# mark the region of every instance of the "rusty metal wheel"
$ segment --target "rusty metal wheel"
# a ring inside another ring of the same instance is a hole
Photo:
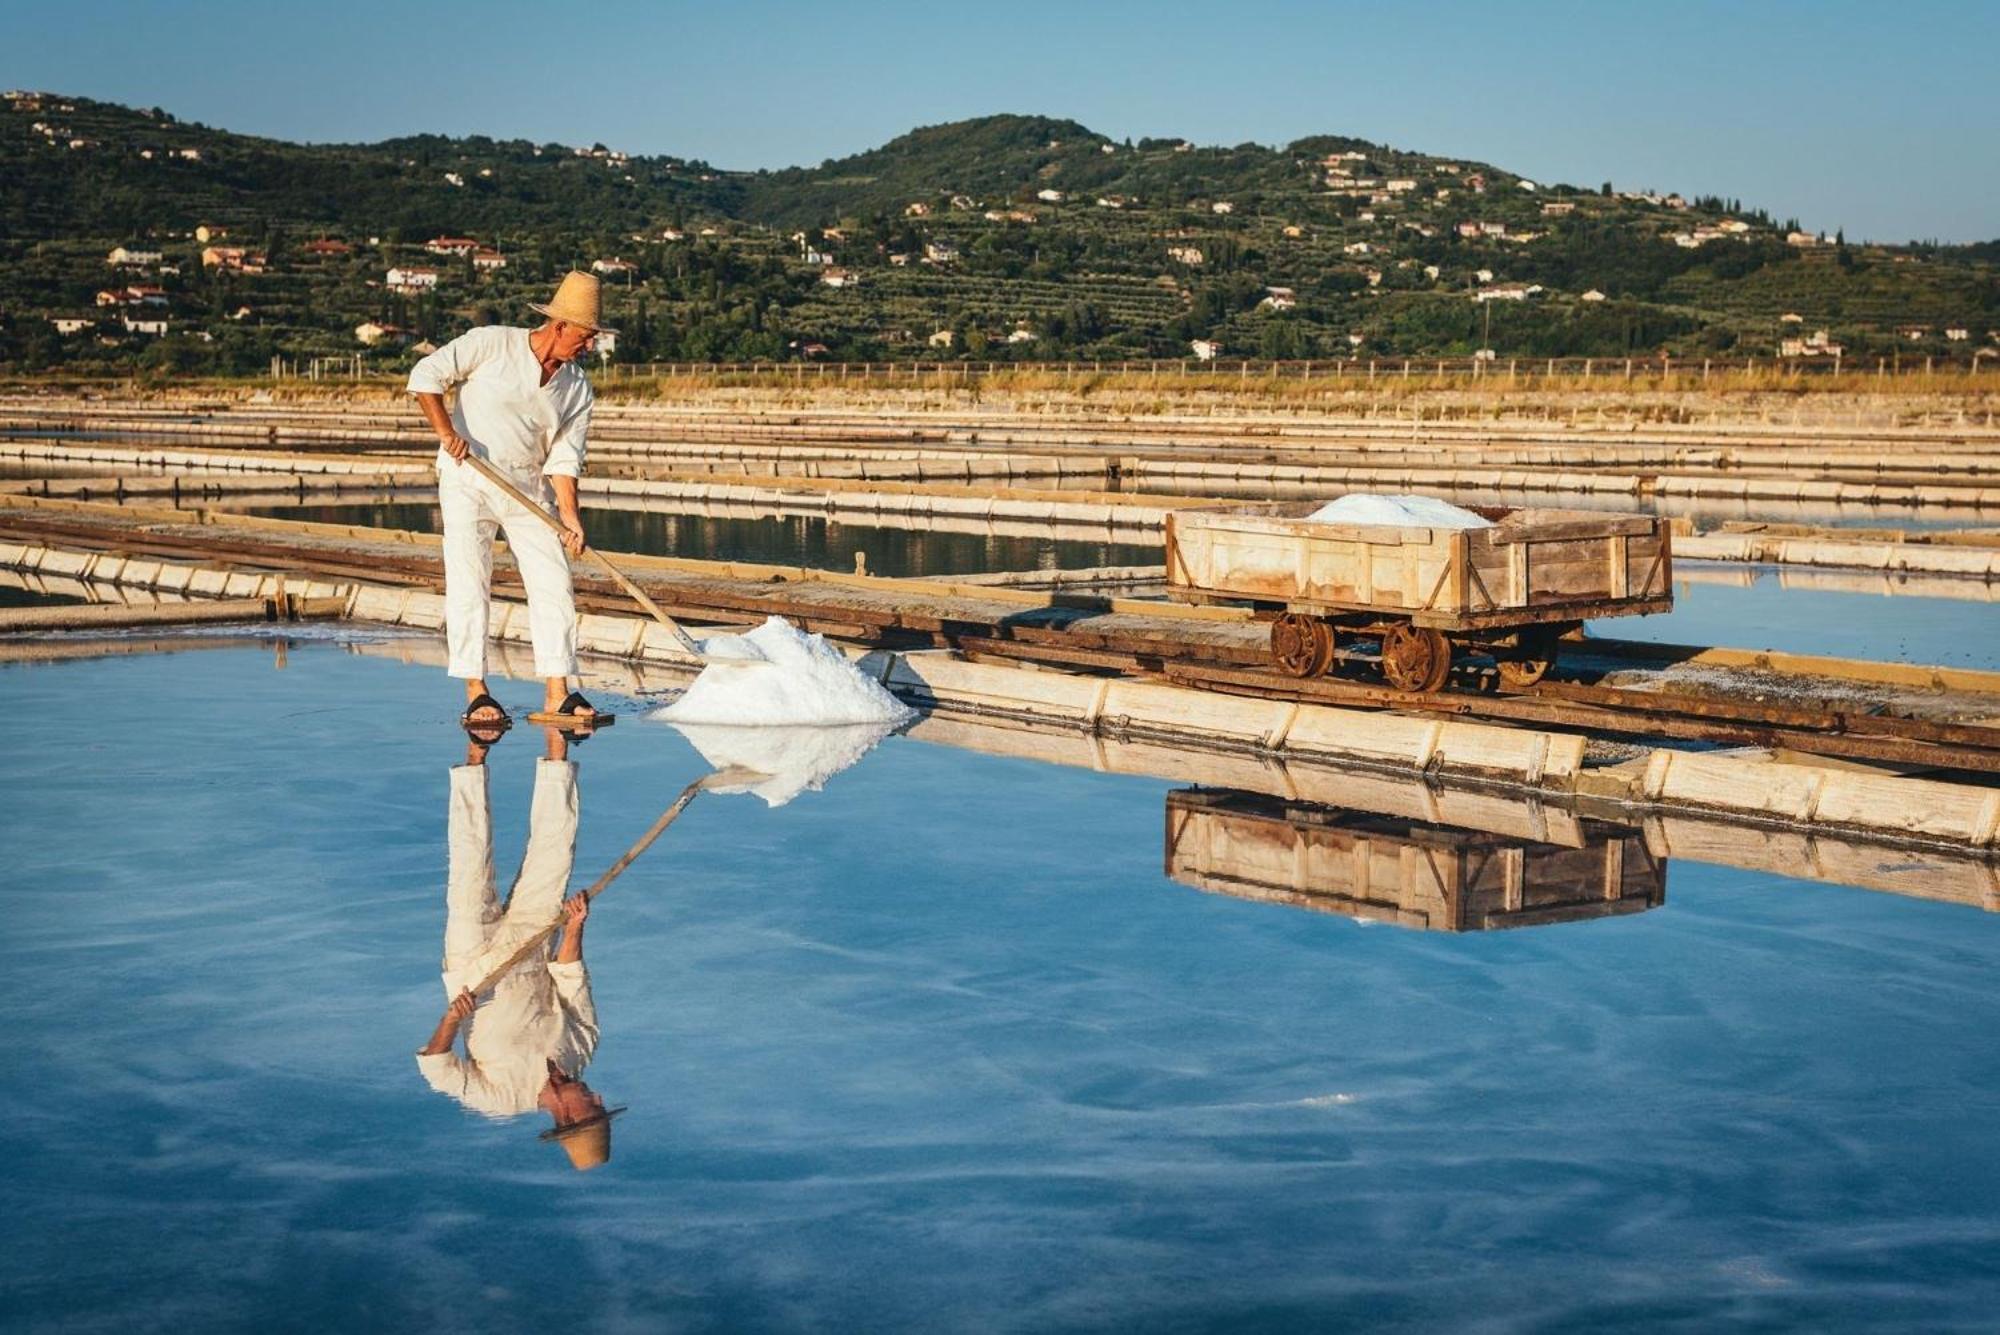
[[[1277,670],[1289,676],[1305,679],[1322,675],[1332,663],[1334,652],[1334,638],[1331,627],[1320,618],[1305,614],[1286,612],[1274,619],[1271,631],[1272,656]]]
[[[1522,689],[1538,684],[1553,666],[1559,654],[1561,627],[1529,627],[1519,633],[1517,646],[1496,653],[1496,664],[1500,681],[1509,688]]]
[[[1383,631],[1381,643],[1381,670],[1386,680],[1397,689],[1406,692],[1430,693],[1443,686],[1449,674],[1452,647],[1442,632],[1398,622]]]

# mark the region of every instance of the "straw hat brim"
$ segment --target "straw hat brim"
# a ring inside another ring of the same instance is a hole
[[[553,312],[547,304],[528,302],[530,309],[549,318],[572,324],[579,324],[592,329],[594,333],[616,335],[619,331],[614,328],[600,324],[593,324],[575,319],[571,316]]]
[[[541,1132],[537,1138],[542,1141],[559,1140],[611,1120],[627,1111],[627,1107],[619,1107],[580,1121]]]

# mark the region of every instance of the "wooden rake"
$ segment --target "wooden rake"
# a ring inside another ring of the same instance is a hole
[[[769,667],[774,665],[763,659],[740,659],[709,656],[684,628],[607,558],[593,547],[586,546],[585,551],[646,611],[668,631],[685,654],[707,666],[739,667]],[[459,461],[468,465],[559,535],[563,532],[562,524],[541,505],[529,497],[486,460],[470,451]]]

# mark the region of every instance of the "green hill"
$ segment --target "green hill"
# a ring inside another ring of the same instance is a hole
[[[1229,357],[1462,356],[1485,344],[1503,356],[1772,355],[1779,341],[1822,329],[1851,354],[1968,355],[2000,327],[2000,245],[1951,248],[1788,244],[1792,226],[1726,201],[1632,196],[1529,181],[1497,167],[1327,135],[1280,146],[1199,147],[1170,138],[1118,143],[1073,121],[1010,114],[917,129],[877,148],[815,167],[751,173],[606,148],[419,135],[370,144],[295,145],[178,121],[169,114],[54,94],[10,94],[0,115],[0,366],[99,365],[254,370],[273,356],[352,355],[363,321],[393,327],[365,356],[396,361],[412,338],[445,338],[472,323],[513,318],[565,268],[617,257],[632,267],[612,273],[624,358],[1183,357],[1194,339],[1220,342]],[[426,253],[434,237],[468,237],[506,262]],[[391,291],[390,268],[435,269],[435,287]],[[161,255],[121,269],[105,259],[118,246]],[[249,256],[204,258],[198,231]],[[128,286],[163,289],[135,305]]]

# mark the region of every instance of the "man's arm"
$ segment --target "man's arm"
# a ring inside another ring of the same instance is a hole
[[[582,958],[584,929],[590,910],[590,900],[587,894],[577,894],[564,903],[564,927],[554,963],[565,964],[580,962]]]
[[[577,478],[565,475],[549,475],[549,481],[554,492],[563,529],[561,540],[564,547],[571,555],[581,555],[586,545],[586,539],[580,515]],[[460,441],[460,448],[464,448],[464,442]]]
[[[443,393],[425,392],[416,392],[414,396],[422,413],[436,434],[441,447],[455,460],[463,460],[470,446],[456,431],[445,405],[445,399]]]
[[[419,1055],[439,1055],[451,1050],[455,1042],[459,1029],[475,1008],[477,1002],[469,990],[461,990],[451,1003],[425,1047],[419,1050]]]

